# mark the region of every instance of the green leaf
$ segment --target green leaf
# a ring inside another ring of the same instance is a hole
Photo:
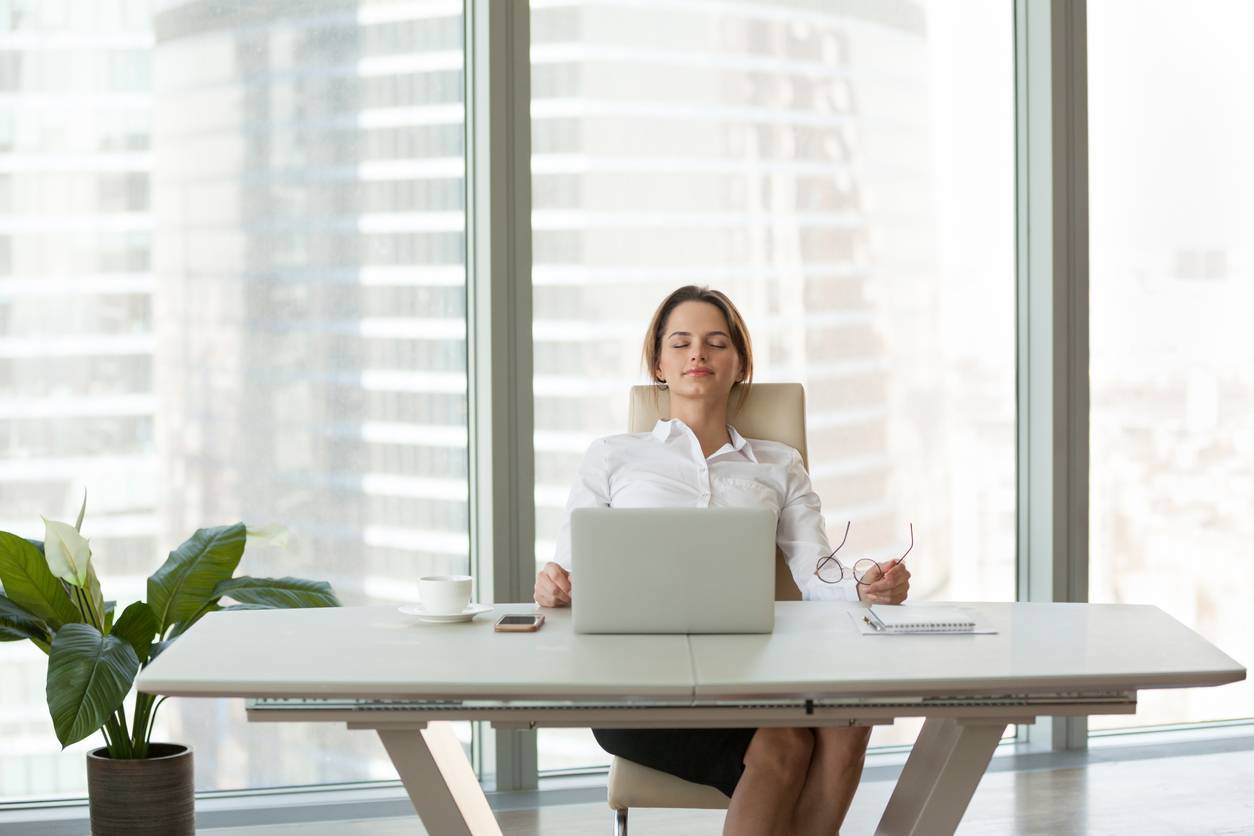
[[[29,639],[47,642],[51,641],[52,636],[47,625],[44,621],[15,603],[5,595],[0,595],[0,641],[11,641]]]
[[[84,488],[83,502],[74,527],[76,531],[81,532],[82,524],[84,518],[87,496],[86,488]]]
[[[341,604],[328,583],[288,577],[278,578],[263,578],[241,577],[224,581],[218,584],[213,593],[215,597],[229,597],[240,604],[276,608],[335,607]]]
[[[68,624],[57,632],[52,644],[47,673],[47,700],[57,736],[64,748],[96,732],[122,703],[129,692],[139,668],[139,661],[132,646],[121,638],[103,635],[89,624]]]
[[[148,602],[157,618],[160,633],[164,633],[168,627],[195,614],[208,602],[213,599],[213,588],[233,574],[243,554],[246,538],[245,527],[241,522],[233,525],[198,530],[185,542],[170,554],[166,562],[148,580]]]
[[[0,581],[4,586],[6,596],[22,608],[44,620],[54,632],[64,625],[78,622],[80,618],[78,611],[66,593],[60,581],[52,574],[40,549],[32,542],[6,532],[0,532]]]
[[[103,632],[108,632],[107,622],[107,614],[99,580],[93,564],[89,562],[87,570],[87,577],[83,589],[86,594],[89,605],[93,608],[94,622]]]
[[[110,634],[126,641],[132,646],[141,665],[147,661],[151,651],[153,642],[158,631],[158,624],[156,616],[148,605],[141,601],[136,601],[126,608],[114,626]]]
[[[93,565],[89,565],[87,577],[82,587],[77,587],[64,580],[62,582],[66,593],[80,615],[76,620],[93,625],[106,634],[110,631],[110,619],[103,598],[100,584]]]

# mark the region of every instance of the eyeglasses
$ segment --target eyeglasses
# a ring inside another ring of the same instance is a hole
[[[830,584],[838,583],[850,576],[860,585],[866,585],[878,580],[878,575],[868,581],[867,577],[881,568],[879,563],[869,558],[863,558],[856,561],[851,570],[843,565],[834,555],[845,545],[851,525],[851,520],[847,525],[841,542],[831,554],[819,558],[816,565],[815,574],[821,581]],[[912,523],[909,523],[910,545],[896,563],[902,562],[912,549],[914,544]]]

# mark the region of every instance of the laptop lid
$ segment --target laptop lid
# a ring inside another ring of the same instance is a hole
[[[582,508],[571,511],[573,620],[576,633],[765,633],[773,630],[776,515],[772,510],[760,508],[645,508],[633,509]]]

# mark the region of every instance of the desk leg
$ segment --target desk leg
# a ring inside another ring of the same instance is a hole
[[[951,718],[928,718],[905,765],[876,831],[877,836],[918,836],[954,833],[1007,725],[1003,720],[973,721],[957,721]]]
[[[415,809],[428,833],[443,836],[501,836],[502,832],[495,819],[471,766],[448,723],[432,722],[424,729],[377,729],[378,734],[394,765]]]

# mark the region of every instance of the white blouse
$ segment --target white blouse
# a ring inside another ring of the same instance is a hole
[[[804,599],[857,600],[856,584],[849,578],[837,584],[826,584],[814,575],[817,559],[831,552],[820,510],[820,503],[797,450],[780,442],[744,438],[729,425],[730,442],[706,458],[694,433],[681,419],[659,420],[652,432],[613,435],[596,440],[587,451],[568,499],[556,546],[555,562],[570,572],[570,511],[582,507],[644,508],[651,507],[769,507],[778,514],[776,542],[785,556]]]

